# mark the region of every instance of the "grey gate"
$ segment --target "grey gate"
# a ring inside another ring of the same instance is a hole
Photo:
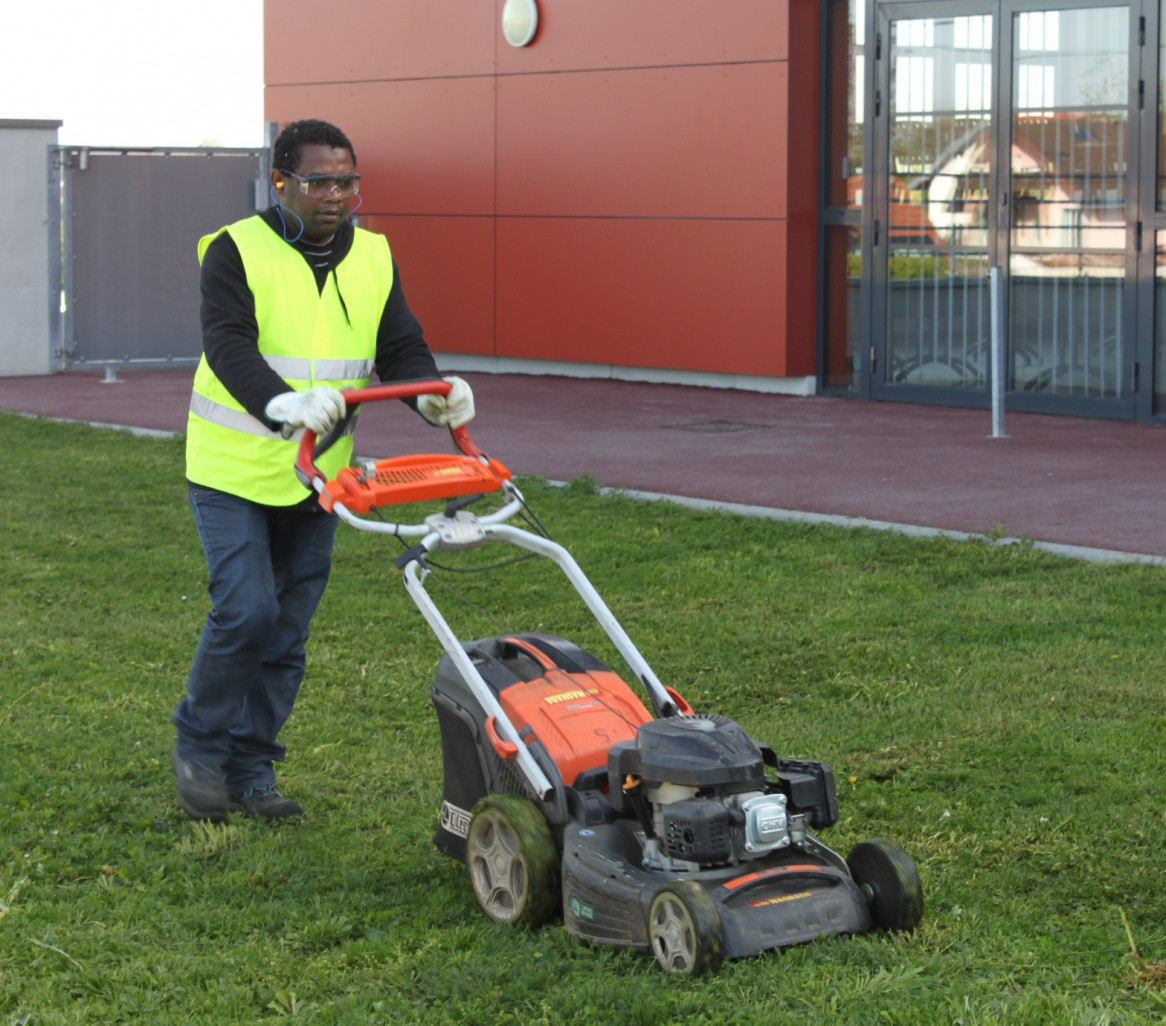
[[[267,150],[257,149],[176,149],[120,150],[63,146],[50,149],[50,188],[57,187],[61,196],[61,222],[49,225],[50,237],[57,235],[62,256],[61,281],[54,284],[62,295],[62,365],[68,368],[105,367],[107,376],[124,366],[196,363],[202,350],[199,322],[198,238],[266,206]]]

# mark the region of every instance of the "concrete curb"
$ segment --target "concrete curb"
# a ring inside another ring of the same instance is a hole
[[[1131,563],[1166,567],[1166,557],[1071,545],[1012,537],[993,538],[985,535],[854,517],[809,513],[800,511],[725,502],[636,490],[602,487],[597,490],[600,495],[621,495],[644,501],[663,501],[691,509],[721,512],[785,522],[885,531],[910,537],[927,539],[941,537],[959,541],[977,541],[996,546],[1028,544],[1035,549],[1065,558],[1102,563]],[[554,487],[567,487],[567,482],[549,481]]]

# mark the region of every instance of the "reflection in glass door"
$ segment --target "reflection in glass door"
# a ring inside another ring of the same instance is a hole
[[[1004,373],[1009,406],[1020,409],[1113,415],[1133,413],[1135,294],[1133,213],[1139,133],[1131,130],[1137,54],[1131,7],[1121,3],[1031,11],[1041,0],[936,0],[879,4],[874,22],[886,53],[876,60],[871,187],[874,194],[871,243],[873,395],[981,405],[989,401],[991,339],[989,269],[1002,268],[1008,344]]]
[[[887,170],[881,208],[885,213],[885,319],[886,341],[880,381],[899,386],[936,386],[958,389],[984,389],[987,383],[990,318],[988,279],[991,236],[990,182],[993,16],[913,17],[890,22]]]
[[[1125,305],[1130,25],[1128,7],[1018,12],[1012,18],[1010,162],[1009,298],[1010,390],[1091,399],[1114,399],[1121,396],[1123,356],[1130,346]]]

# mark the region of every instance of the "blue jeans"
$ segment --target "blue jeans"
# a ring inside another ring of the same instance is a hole
[[[180,758],[223,771],[228,792],[234,795],[274,784],[273,762],[283,760],[286,749],[275,740],[291,711],[304,674],[309,623],[323,594],[328,578],[337,518],[316,506],[268,507],[214,489],[188,484],[191,507],[209,570],[208,589],[212,603],[195,652],[187,684],[187,694],[173,713]]]

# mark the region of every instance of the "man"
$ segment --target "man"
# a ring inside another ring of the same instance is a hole
[[[308,120],[289,124],[275,141],[270,182],[274,207],[200,240],[203,354],[196,372],[188,420],[186,469],[191,507],[208,566],[211,607],[196,648],[185,695],[172,716],[177,736],[172,758],[179,804],[195,819],[221,821],[233,810],[274,819],[302,814],[300,805],[276,791],[273,763],[282,760],[286,749],[275,740],[293,706],[304,672],[309,623],[327,583],[336,522],[294,476],[294,456],[304,427],[322,435],[347,413],[340,389],[364,387],[374,368],[381,381],[435,378],[438,371],[420,327],[409,309],[385,238],[353,227],[347,218],[360,189],[353,146],[342,131],[327,122]],[[474,416],[472,393],[463,380],[451,377],[449,396],[423,395],[411,404],[431,423],[457,428]],[[352,456],[350,435],[316,462],[329,477]]]

